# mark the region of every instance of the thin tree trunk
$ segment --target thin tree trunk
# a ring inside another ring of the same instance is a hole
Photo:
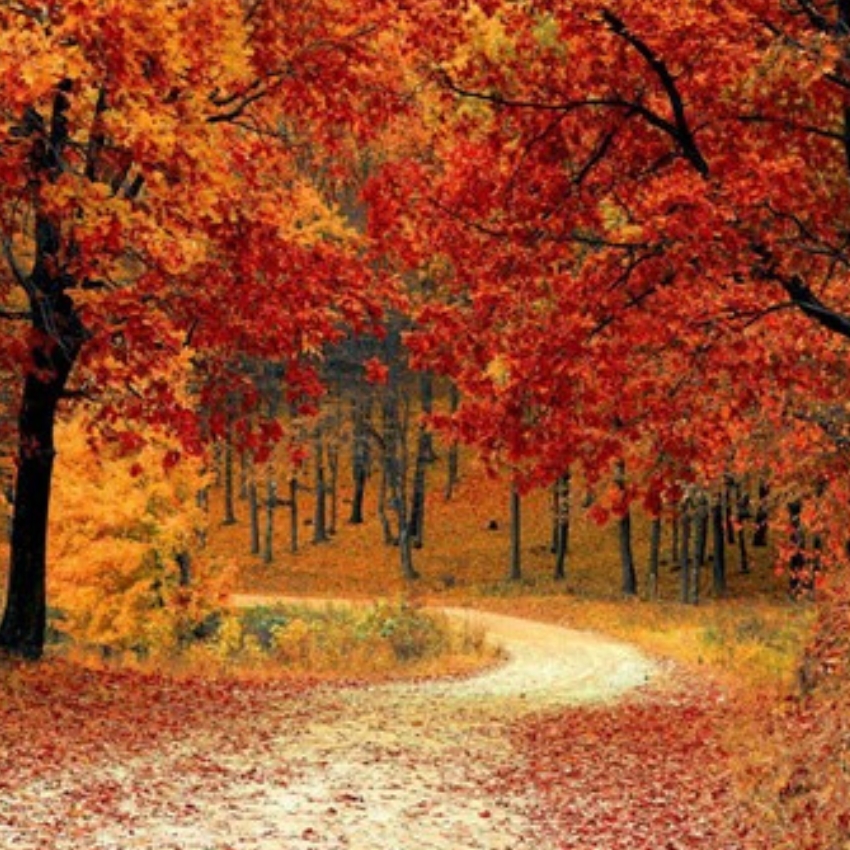
[[[368,479],[370,462],[370,439],[367,426],[369,415],[368,406],[356,398],[353,408],[352,473],[353,487],[352,505],[349,523],[354,524],[362,524],[364,520],[363,509],[366,484]]]
[[[628,505],[619,520],[618,525],[619,546],[621,565],[621,592],[626,597],[632,597],[637,595],[637,576],[634,559],[632,543],[632,526],[630,509]],[[626,471],[624,462],[618,460],[615,470],[615,483],[620,490],[624,491],[626,486]]]
[[[289,480],[289,501],[288,499],[290,514],[290,550],[292,554],[297,554],[299,547],[299,509],[298,496],[300,488],[298,480],[296,476],[292,475]]]
[[[736,541],[735,529],[733,515],[733,504],[735,500],[735,483],[729,476],[724,489],[724,511],[726,538],[728,545],[734,545]]]
[[[694,546],[694,560],[697,566],[701,567],[706,563],[707,557],[709,514],[709,504],[705,493],[701,490],[696,498],[696,508],[694,512],[695,537]]]
[[[273,563],[274,553],[274,511],[277,505],[277,490],[273,472],[270,469],[267,482],[267,495],[265,509],[265,531],[263,553],[263,559],[264,563],[269,564]]]
[[[408,464],[407,443],[407,406],[402,413],[398,395],[397,378],[393,377],[384,397],[383,415],[384,466],[386,486],[385,497],[396,519],[397,536],[394,541],[399,548],[400,566],[403,577],[409,581],[418,579],[419,575],[413,564],[411,539],[409,532],[408,498],[407,489]]]
[[[691,545],[692,517],[690,504],[686,502],[682,507],[680,518],[681,532],[679,569],[681,573],[681,602],[687,604],[692,601],[691,592]]]
[[[328,522],[328,536],[334,536],[337,532],[339,499],[338,498],[339,460],[339,449],[335,442],[328,445],[328,465],[330,476],[328,488],[329,515]]]
[[[521,548],[521,497],[516,485],[512,483],[510,493],[510,556],[509,581],[519,581],[522,577]]]
[[[326,515],[326,488],[324,458],[324,442],[321,428],[318,428],[314,441],[314,490],[315,494],[313,528],[313,544],[328,542]]]
[[[659,586],[659,569],[662,529],[662,518],[657,516],[652,518],[651,525],[648,578],[648,598],[654,600],[658,598]]]
[[[247,488],[249,511],[250,537],[250,550],[251,554],[256,555],[260,553],[260,517],[258,491],[256,481],[253,476]]]
[[[413,485],[409,525],[409,532],[412,545],[416,548],[421,548],[424,542],[424,531],[426,496],[426,483],[427,469],[434,459],[433,440],[429,424],[421,421],[418,428],[417,449],[414,468]],[[430,374],[425,373],[420,376],[420,389],[421,411],[424,417],[433,413],[433,379]]]
[[[680,517],[678,513],[672,517],[671,522],[670,561],[673,571],[678,570],[680,561]]]
[[[756,512],[755,525],[755,530],[753,536],[752,545],[759,548],[766,547],[768,542],[768,528],[769,516],[767,499],[769,494],[769,486],[763,481],[759,483],[758,494],[759,498]]]
[[[724,519],[724,513],[722,497],[719,493],[714,498],[711,509],[711,517],[713,548],[713,593],[716,598],[722,598],[726,592],[726,559]]]
[[[553,490],[553,507],[554,511],[553,536],[554,552],[555,556],[554,579],[558,581],[566,580],[566,565],[569,546],[570,520],[570,504],[571,476],[569,470],[556,481]]]
[[[751,516],[750,500],[749,495],[742,487],[738,493],[737,506],[738,537],[739,551],[739,569],[741,574],[748,574],[750,570],[749,555],[747,547],[746,535],[744,533],[744,524]]]

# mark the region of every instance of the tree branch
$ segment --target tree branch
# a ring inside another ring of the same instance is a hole
[[[668,99],[674,118],[673,124],[664,120],[665,129],[678,143],[684,155],[701,176],[708,177],[709,167],[700,151],[686,118],[682,99],[674,78],[665,64],[642,39],[635,35],[617,15],[607,9],[602,11],[602,18],[612,31],[633,46],[644,59],[659,79]]]

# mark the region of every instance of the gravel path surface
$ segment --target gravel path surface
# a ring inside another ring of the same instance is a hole
[[[228,747],[226,730],[221,730],[214,750],[200,733],[159,748],[153,740],[150,751],[121,763],[70,771],[48,781],[31,783],[3,803],[29,811],[38,830],[0,833],[1,846],[21,850],[131,850],[321,850],[552,850],[558,845],[539,820],[540,805],[530,791],[502,787],[493,779],[519,757],[510,742],[511,724],[526,713],[610,699],[648,681],[659,672],[652,662],[629,646],[594,635],[510,617],[454,609],[449,614],[481,627],[509,653],[505,665],[466,680],[385,685],[367,688],[322,688],[293,703],[263,705],[249,733]],[[104,787],[102,811],[74,811],[78,797],[92,798],[92,782]]]

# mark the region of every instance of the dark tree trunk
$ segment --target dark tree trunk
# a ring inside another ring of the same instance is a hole
[[[700,568],[705,565],[707,558],[707,554],[709,530],[709,516],[710,512],[709,505],[706,494],[700,491],[697,497],[696,504],[696,508],[694,512],[695,537],[694,546],[694,559],[696,566]]]
[[[39,210],[35,215],[33,263],[29,276],[13,265],[12,271],[28,294],[33,333],[30,370],[25,378],[18,420],[18,451],[6,605],[0,629],[0,651],[35,660],[43,654],[46,625],[46,562],[48,519],[55,451],[54,430],[58,404],[64,394],[69,376],[88,334],[66,289],[75,283],[61,272],[61,226]],[[29,156],[34,185],[42,180],[56,182],[63,169],[64,150],[68,140],[68,120],[70,82],[63,80],[55,89],[48,141],[40,135],[34,142]]]
[[[429,424],[423,421],[419,424],[418,432],[409,523],[409,532],[412,545],[417,548],[421,548],[424,542],[424,531],[426,496],[426,484],[427,468],[434,460],[433,440]],[[423,416],[429,416],[433,411],[433,377],[426,373],[420,376],[420,387],[421,409]]]
[[[633,597],[638,594],[637,579],[632,546],[632,532],[631,513],[628,508],[618,521],[619,546],[621,562],[622,584],[621,590],[624,596]]]
[[[64,332],[59,340],[47,340],[32,351],[34,370],[26,376],[18,423],[18,459],[11,538],[11,559],[8,580],[6,606],[0,630],[0,648],[12,654],[35,659],[43,653],[46,623],[46,557],[49,508],[55,452],[54,429],[58,404],[62,397],[71,370],[85,338],[83,329],[70,298],[59,294],[52,305],[32,304],[34,316],[41,317],[51,310],[53,324]],[[48,330],[40,325],[36,318],[36,329],[45,335]]]
[[[277,489],[273,472],[270,470],[268,474],[267,485],[267,492],[265,506],[265,530],[263,552],[263,562],[267,564],[273,563],[274,553],[274,512],[277,505]]]
[[[64,381],[58,376],[45,383],[32,374],[26,378],[19,432],[20,444],[11,543],[11,561],[8,582],[6,607],[0,631],[0,648],[14,654],[33,659],[40,657],[43,651],[46,623],[46,558],[48,515],[55,450],[53,434],[56,408]]]
[[[659,582],[659,572],[660,554],[662,531],[662,521],[660,517],[653,517],[651,525],[648,578],[648,597],[653,600],[658,598]]]
[[[329,473],[328,496],[329,511],[328,522],[328,536],[334,536],[337,532],[339,499],[338,498],[339,460],[339,450],[336,442],[332,442],[327,448]]]
[[[326,505],[327,493],[324,460],[324,443],[322,431],[318,428],[314,441],[314,491],[315,495],[313,525],[313,544],[328,542]]]
[[[724,511],[726,534],[726,539],[729,546],[734,545],[736,540],[733,505],[736,498],[736,486],[733,479],[729,477],[724,488]]]
[[[632,544],[632,526],[630,509],[627,505],[618,522],[618,530],[621,567],[621,592],[626,597],[632,597],[638,595],[637,579]],[[615,483],[620,490],[625,490],[626,484],[626,470],[624,462],[620,461],[616,464],[615,475]]]
[[[737,505],[738,539],[740,564],[739,562],[739,567],[741,574],[748,574],[750,570],[749,555],[747,547],[746,536],[744,533],[744,523],[751,518],[751,507],[749,494],[741,487],[738,494]]]
[[[566,565],[569,546],[570,518],[570,501],[571,479],[570,473],[567,472],[557,480],[553,488],[553,545],[555,557],[554,580],[561,581],[566,579]]]
[[[681,584],[681,602],[687,604],[691,602],[691,556],[692,518],[690,505],[686,503],[681,507],[680,522],[680,559],[679,564]]]
[[[753,535],[752,546],[760,548],[766,547],[768,542],[768,529],[769,515],[767,501],[769,493],[769,486],[764,482],[760,482],[758,490],[758,505],[756,510],[755,525],[755,530]]]
[[[510,492],[510,552],[509,581],[519,581],[522,577],[521,550],[521,496],[516,486],[512,484]]]
[[[445,495],[446,502],[451,499],[459,479],[459,446],[457,440],[452,440],[448,449],[447,472]],[[456,386],[453,382],[449,388],[449,393],[450,413],[453,414],[457,412],[460,401],[460,395]]]
[[[247,487],[249,510],[250,538],[250,550],[251,554],[256,555],[260,553],[260,531],[259,508],[259,501],[256,481],[253,476]]]
[[[369,476],[370,458],[369,411],[370,401],[365,403],[358,399],[354,401],[353,412],[352,473],[354,487],[353,491],[351,512],[348,523],[361,525],[364,521],[363,509],[366,484]]]
[[[713,590],[714,596],[720,598],[726,594],[726,558],[725,539],[724,518],[722,496],[718,495],[713,500],[711,511],[711,517],[713,548]]]
[[[412,543],[409,532],[408,493],[408,464],[407,433],[409,409],[406,398],[403,405],[399,398],[398,377],[393,373],[385,392],[382,409],[382,415],[385,489],[383,497],[386,501],[384,508],[385,535],[390,524],[386,511],[387,505],[395,515],[397,534],[394,542],[399,548],[400,566],[403,577],[410,581],[418,579],[419,575],[413,564]]]
[[[292,554],[297,554],[299,547],[299,513],[298,494],[300,489],[298,479],[293,475],[289,480],[289,497],[288,504],[290,512],[290,550]]]

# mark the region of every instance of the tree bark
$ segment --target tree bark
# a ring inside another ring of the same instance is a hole
[[[349,519],[349,524],[362,524],[364,520],[363,508],[365,495],[365,489],[369,474],[370,460],[370,438],[368,424],[371,399],[364,402],[359,399],[355,399],[352,412],[353,420],[352,465],[353,491],[351,511]]]
[[[324,455],[324,443],[322,430],[318,427],[314,441],[314,490],[315,496],[313,526],[313,544],[327,542],[329,538],[327,531],[327,513],[326,509],[327,489],[325,476]]]
[[[421,548],[424,542],[424,531],[426,496],[426,486],[427,468],[434,461],[433,438],[429,426],[425,421],[419,423],[417,441],[417,449],[415,461],[409,523],[409,532],[412,545],[416,548]],[[422,416],[429,416],[433,410],[433,377],[426,373],[420,376],[420,395]]]
[[[566,579],[566,565],[569,546],[570,520],[570,500],[571,478],[569,471],[558,479],[553,488],[553,507],[554,511],[553,536],[554,552],[555,556],[554,577],[555,581],[562,581]]]
[[[249,511],[250,537],[250,550],[251,554],[256,555],[260,553],[260,533],[259,510],[259,501],[256,481],[252,476],[251,481],[249,482],[247,490],[248,495]]]
[[[682,506],[680,518],[680,559],[679,563],[681,586],[681,602],[687,604],[692,601],[691,588],[691,544],[692,518],[690,505],[687,500]]]
[[[621,567],[621,592],[626,597],[633,597],[637,595],[637,579],[632,544],[632,525],[630,508],[627,507],[618,522],[618,530]],[[616,464],[615,475],[615,483],[619,489],[624,490],[626,485],[626,473],[625,464],[621,461]]]
[[[720,598],[726,594],[726,558],[723,502],[721,494],[717,494],[713,501],[711,509],[711,517],[713,548],[713,592],[715,597]]]
[[[660,517],[653,517],[651,524],[650,549],[649,556],[648,583],[648,597],[653,600],[658,598],[659,582],[659,570],[660,554],[662,531],[662,521]]]
[[[299,547],[299,516],[298,493],[300,488],[298,480],[296,476],[292,475],[289,480],[289,495],[290,525],[290,550],[292,554],[297,554]]]
[[[510,494],[510,552],[509,581],[520,581],[522,577],[521,550],[521,496],[516,486],[512,483]]]
[[[67,278],[61,270],[62,231],[59,223],[37,210],[34,225],[33,265],[25,280],[20,270],[12,268],[28,297],[33,331],[30,368],[25,378],[18,420],[18,450],[6,605],[0,628],[0,650],[25,658],[37,659],[43,654],[47,618],[46,569],[48,520],[55,452],[54,431],[58,405],[65,391],[71,371],[88,335],[67,289],[77,281]],[[43,138],[36,139],[30,152],[30,163],[34,181],[56,182],[63,169],[64,149],[69,140],[67,114],[70,107],[70,81],[62,80],[54,93],[48,145]]]

